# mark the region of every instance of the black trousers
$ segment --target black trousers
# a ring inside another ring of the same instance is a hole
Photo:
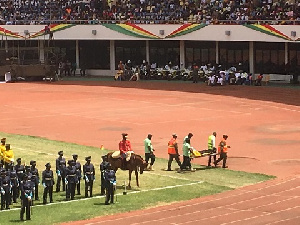
[[[145,160],[147,164],[149,161],[150,158],[151,160],[150,165],[152,166],[154,164],[155,160],[155,155],[152,153],[145,153]]]
[[[225,168],[226,166],[227,157],[227,153],[221,152],[219,159],[214,163],[217,164],[221,161],[223,160],[223,166],[221,167]]]
[[[17,198],[21,197],[20,196],[20,191],[21,193],[20,186],[18,186],[17,189]],[[18,181],[19,185],[21,182],[22,181],[18,178],[17,177]]]
[[[43,203],[46,204],[47,202],[47,196],[49,192],[49,197],[51,204],[53,201],[53,185],[51,186],[47,186],[44,188],[43,197]]]
[[[5,192],[3,195],[1,192],[1,210],[5,209],[4,208],[8,209],[11,201],[11,196],[9,190],[5,190]]]
[[[169,154],[168,169],[169,170],[171,170],[171,166],[173,159],[175,159],[179,167],[181,167],[181,163],[179,157],[179,155],[177,154]]]
[[[216,161],[216,155],[210,156],[212,155],[209,155],[208,162],[208,166],[211,166],[211,161],[213,157],[213,163],[217,162]]]
[[[38,191],[39,188],[37,187],[39,186],[38,183],[35,183],[35,191],[33,193],[33,198],[35,198],[35,200],[39,200]]]
[[[113,184],[108,184],[110,185],[106,186],[106,195],[105,204],[108,204],[110,200],[110,203],[114,203],[114,189]]]
[[[181,169],[188,169],[186,168],[191,169],[191,162],[189,161],[191,161],[190,157],[186,156],[183,156],[183,162],[181,166]]]
[[[16,203],[17,202],[18,188],[16,185],[13,185],[11,189],[11,196],[14,203]]]
[[[85,180],[85,198],[86,196],[87,198],[89,193],[91,198],[93,196],[92,192],[93,188],[93,181],[86,182]]]
[[[68,201],[71,197],[71,200],[73,200],[75,196],[76,183],[71,183],[69,182],[66,187],[66,198]]]
[[[197,75],[193,75],[193,83],[198,83],[199,78],[198,80],[198,73]]]
[[[78,183],[76,184],[77,194],[80,195],[80,179],[78,179]]]
[[[84,70],[86,69],[80,69],[80,72],[81,76],[85,76],[86,71]]]
[[[20,219],[23,220],[24,218],[24,214],[26,209],[26,220],[30,220],[31,218],[30,219],[31,213],[30,214],[31,208],[31,206],[32,202],[28,200],[28,199],[24,197],[24,199],[22,199],[22,202],[20,214]]]
[[[104,175],[102,171],[101,172],[101,195],[104,195],[105,193],[105,184]]]
[[[65,185],[66,187],[65,182],[65,176],[58,176],[57,179],[56,188],[56,192],[59,192],[60,190],[61,183],[62,183],[63,189],[64,192],[65,190]]]

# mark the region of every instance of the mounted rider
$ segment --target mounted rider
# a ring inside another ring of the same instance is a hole
[[[121,157],[122,161],[122,164],[121,169],[126,170],[126,161],[127,163],[130,160],[132,152],[133,153],[130,141],[126,138],[128,138],[128,134],[126,133],[122,133],[122,139],[119,143],[119,151],[114,152],[112,156],[113,158],[117,158]]]

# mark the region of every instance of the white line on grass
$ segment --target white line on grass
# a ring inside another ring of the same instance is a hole
[[[192,180],[187,178],[174,176],[168,175],[159,174],[155,173],[150,173],[158,176],[173,178],[173,179],[177,179],[189,181],[195,182],[195,180]]]
[[[189,186],[203,183],[205,181],[199,181],[197,182],[196,182],[185,184],[176,185],[168,186],[157,188],[150,189],[137,191],[128,192],[127,195],[132,194],[138,194],[138,193],[163,190],[176,188],[185,186]],[[68,201],[64,201],[60,202],[50,203],[45,205],[41,205],[31,206],[34,207],[42,207],[52,205],[64,204],[68,204],[73,202],[84,201],[99,198],[103,198],[106,196],[94,196],[96,197],[89,198],[85,198]],[[5,211],[0,211],[0,213],[11,211],[20,210],[20,208],[15,208]],[[118,193],[120,194],[116,194],[116,196],[120,196],[124,194]]]

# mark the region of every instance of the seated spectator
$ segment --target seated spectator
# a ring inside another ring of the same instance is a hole
[[[261,82],[263,78],[263,74],[261,72],[261,75],[260,73],[255,81],[255,86],[261,86]]]
[[[2,0],[0,3],[1,8],[0,17],[4,24],[47,24],[51,20],[58,20],[62,22],[80,20],[85,20],[93,24],[103,20],[128,21],[146,24],[153,23],[157,24],[164,23],[184,23],[188,22],[193,23],[216,24],[241,24],[248,23],[252,20],[270,20],[272,24],[291,24],[300,19],[300,4],[296,1],[290,1],[278,0],[274,3],[272,0],[266,1],[232,1],[218,0],[220,1],[210,0],[206,1],[191,0],[187,1],[183,0],[165,0],[161,1],[153,0],[118,0],[107,2],[103,2],[92,0],[88,1],[76,0],[71,1],[59,0],[32,0],[20,1]]]

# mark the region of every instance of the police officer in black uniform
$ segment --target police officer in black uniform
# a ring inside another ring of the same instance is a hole
[[[16,170],[15,169],[15,168],[12,163],[9,166],[8,171],[11,181],[11,195],[13,203],[17,203],[17,198],[19,187],[19,183]]]
[[[74,200],[76,185],[78,182],[77,174],[75,166],[75,164],[74,160],[68,160],[68,165],[66,168],[66,182],[65,180],[66,186],[66,200]]]
[[[18,183],[20,184],[23,179],[23,178],[25,171],[25,166],[21,164],[21,158],[17,158],[17,165],[15,165],[15,169],[17,174],[18,179]],[[20,186],[19,186],[17,192],[17,197],[21,196],[20,195]]]
[[[108,164],[109,166],[110,164],[108,161],[107,155],[103,155],[105,156],[102,156],[102,160],[103,160],[101,164],[100,164],[101,180],[101,195],[105,195],[105,186],[104,173],[107,168]]]
[[[82,194],[80,192],[80,181],[82,177],[81,165],[79,161],[77,161],[78,159],[78,155],[76,154],[71,155],[73,156],[73,159],[75,163],[76,172],[78,181],[78,183],[76,184],[77,194],[78,195]]]
[[[109,164],[108,163],[106,170],[104,172],[104,178],[106,191],[106,195],[105,204],[108,205],[110,204],[111,203],[114,203],[114,193],[116,185],[116,178],[115,171],[111,169],[111,165]],[[110,202],[109,204],[109,200]]]
[[[93,164],[91,162],[91,156],[89,156],[84,159],[86,159],[86,163],[87,164],[83,165],[83,172],[85,180],[85,195],[86,199],[88,196],[88,192],[90,192],[90,197],[94,196],[92,195],[93,183],[95,179],[95,170]]]
[[[0,183],[1,201],[1,210],[4,210],[5,207],[8,211],[10,209],[9,207],[11,200],[10,190],[11,188],[11,182],[10,178],[7,173],[8,172],[3,169],[1,171]]]
[[[58,192],[60,191],[61,181],[63,186],[63,191],[65,191],[65,175],[66,161],[64,157],[63,156],[63,151],[59,151],[58,153],[59,157],[56,160],[56,167],[57,179],[56,188],[56,192]]]
[[[26,174],[28,178],[28,180],[33,182],[34,185],[34,183],[32,179],[31,167],[27,165],[25,167],[25,173],[23,174]]]
[[[21,196],[21,202],[22,200],[20,215],[20,220],[22,221],[24,220],[24,216],[25,210],[26,208],[26,220],[30,220],[31,219],[31,215],[30,210],[31,212],[32,199],[34,188],[34,184],[33,182],[28,180],[28,178],[27,174],[24,174],[23,179],[20,184]]]
[[[38,188],[40,181],[38,169],[36,167],[36,161],[32,160],[30,161],[31,169],[30,171],[32,175],[31,181],[32,180],[33,183],[34,181],[35,187],[34,196],[32,196],[36,199],[34,200],[39,200],[38,189]]]
[[[54,181],[54,175],[52,169],[51,171],[51,167],[50,163],[48,163],[45,165],[46,169],[42,172],[42,183],[44,188],[43,199],[43,204],[47,204],[47,196],[49,192],[49,196],[50,202],[51,204],[53,201],[53,187],[55,182]]]

